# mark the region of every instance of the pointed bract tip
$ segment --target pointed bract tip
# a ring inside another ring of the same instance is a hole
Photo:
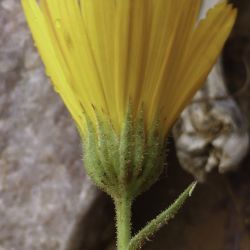
[[[190,185],[189,196],[191,196],[198,182],[199,181],[195,181]]]

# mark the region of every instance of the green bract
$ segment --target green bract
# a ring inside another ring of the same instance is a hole
[[[140,112],[140,116],[136,119],[133,119],[131,109],[129,107],[120,135],[117,135],[108,118],[104,116],[97,116],[96,122],[99,124],[95,126],[88,118],[88,136],[83,140],[84,150],[84,157],[85,167],[88,173],[96,184],[98,186],[114,198],[119,198],[126,192],[132,200],[142,192],[150,187],[158,178],[162,171],[165,154],[165,142],[164,137],[161,133],[157,121],[146,135],[143,111]]]

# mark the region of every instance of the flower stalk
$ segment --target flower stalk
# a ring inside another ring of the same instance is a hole
[[[116,219],[117,239],[117,250],[139,250],[158,230],[169,222],[175,216],[186,200],[186,199],[192,195],[193,191],[196,186],[197,182],[193,182],[193,183],[189,185],[186,189],[176,200],[171,206],[159,214],[156,218],[151,221],[135,235],[132,238],[131,233],[131,229],[132,225],[131,218],[132,215],[131,210],[132,206],[132,202],[131,198],[127,196],[126,191],[120,199],[115,200]]]
[[[130,242],[131,238],[131,214],[132,202],[130,198],[128,198],[125,192],[124,196],[119,199],[115,200],[116,219],[117,239],[117,249],[120,250],[128,250],[128,246]]]

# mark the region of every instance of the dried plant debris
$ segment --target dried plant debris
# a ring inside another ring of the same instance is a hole
[[[198,180],[203,181],[207,173],[216,168],[221,173],[236,169],[248,151],[249,143],[249,138],[246,119],[234,99],[229,94],[224,82],[220,62],[218,62],[213,69],[208,78],[205,86],[197,93],[192,102],[183,112],[180,118],[176,124],[173,130],[177,151],[178,158],[183,168],[192,173]]]

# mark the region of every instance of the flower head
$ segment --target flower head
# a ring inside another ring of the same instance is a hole
[[[128,142],[124,144],[123,153],[124,161],[132,161],[128,158],[136,158],[134,151],[140,151],[145,151],[145,141],[150,141],[149,137],[157,130],[159,137],[158,143],[162,144],[168,131],[184,107],[205,79],[223,46],[233,26],[237,11],[224,1],[210,10],[205,19],[197,23],[200,7],[202,0],[41,0],[22,0],[23,7],[37,47],[56,90],[61,96],[74,119],[84,140],[89,145],[90,141],[97,140],[95,143],[100,145],[100,140],[109,141],[111,145],[106,149],[115,151],[117,140],[121,151],[122,135],[138,138],[131,142],[128,150]],[[115,153],[107,152],[102,156],[107,160],[107,155],[115,161]],[[115,169],[109,178],[119,175],[122,171]],[[91,148],[90,153],[93,162],[96,149]],[[144,152],[141,156],[142,166],[145,157]],[[112,128],[112,133],[108,132],[108,127]],[[98,163],[102,162],[98,154]],[[155,151],[151,147],[149,152]],[[152,147],[156,144],[151,141]],[[154,161],[158,158],[156,153]],[[144,138],[139,138],[142,133]],[[103,143],[102,148],[108,143]]]

